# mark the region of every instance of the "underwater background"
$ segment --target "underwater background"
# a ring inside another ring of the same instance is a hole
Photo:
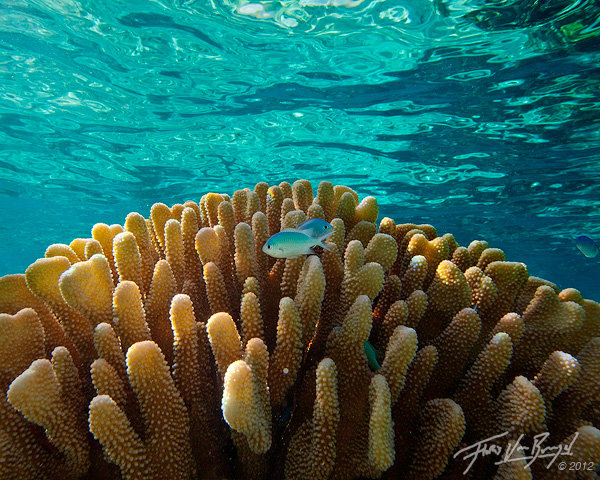
[[[596,0],[493,1],[446,0],[300,0],[253,2],[228,0],[198,1],[8,1],[0,2],[0,275],[22,272],[53,243],[69,243],[75,237],[89,237],[93,223],[122,223],[128,211],[138,211],[146,217],[153,202],[181,203],[210,191],[227,193],[265,181],[271,184],[305,178],[316,187],[321,179],[348,185],[362,196],[377,196],[381,216],[391,216],[398,223],[432,223],[440,233],[451,232],[462,246],[480,238],[505,251],[508,260],[525,262],[531,274],[581,291],[584,297],[600,300],[600,257],[586,258],[576,247],[574,237],[585,234],[600,243],[600,6]]]

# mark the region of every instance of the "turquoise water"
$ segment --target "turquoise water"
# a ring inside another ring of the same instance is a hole
[[[14,1],[0,2],[0,275],[22,271],[52,244],[88,235],[95,222],[122,223],[129,210],[148,215],[151,203],[196,200],[206,191],[228,192],[263,181],[271,183],[302,178],[343,183],[379,200],[381,213],[402,222],[431,223],[441,232],[453,232],[461,244],[480,238],[505,251],[509,260],[524,261],[533,275],[580,289],[585,296],[600,300],[600,257],[586,258],[575,247],[574,238],[582,233],[600,241],[600,15],[597,1],[392,1],[309,0],[255,3],[230,1]]]

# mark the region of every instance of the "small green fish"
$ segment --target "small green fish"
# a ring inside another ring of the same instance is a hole
[[[295,258],[301,255],[309,255],[315,253],[311,247],[316,246],[320,246],[326,250],[330,250],[321,239],[312,237],[300,231],[290,229],[277,233],[269,238],[263,247],[263,252],[275,258]]]
[[[375,348],[371,345],[369,341],[365,341],[364,346],[364,350],[367,357],[369,368],[373,371],[378,371],[381,367],[377,360],[377,352]]]
[[[368,365],[371,371],[378,371],[381,367],[377,360],[377,355],[379,352],[372,346],[368,340],[365,341],[363,346],[366,357],[367,357]],[[340,332],[342,328],[341,326],[336,326],[331,330],[338,332]]]

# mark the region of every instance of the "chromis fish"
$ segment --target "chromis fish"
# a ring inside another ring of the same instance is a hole
[[[311,247],[320,246],[326,250],[331,250],[323,243],[322,239],[310,236],[303,232],[295,229],[287,229],[270,237],[264,245],[262,250],[266,254],[276,258],[295,258],[301,255],[306,255],[315,254]]]
[[[369,368],[373,371],[378,371],[381,367],[377,360],[377,350],[373,347],[369,341],[364,341],[364,350],[367,357]]]
[[[367,357],[368,365],[371,371],[378,371],[381,367],[377,359],[379,353],[368,340],[365,341],[363,346],[366,357]],[[343,328],[340,326],[334,326],[332,330],[336,332],[340,332]]]
[[[575,238],[576,246],[585,256],[589,258],[593,258],[598,255],[599,249],[596,243],[590,238],[588,236],[582,235]]]
[[[329,237],[333,232],[333,226],[325,220],[316,218],[314,219],[310,219],[306,221],[299,225],[296,229],[303,232],[312,237],[318,238],[323,240]]]

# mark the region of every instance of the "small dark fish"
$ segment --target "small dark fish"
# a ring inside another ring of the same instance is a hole
[[[582,235],[583,236],[578,236],[575,240],[577,248],[588,258],[593,258],[598,255],[599,249],[596,243],[590,238],[588,236]]]
[[[287,405],[283,411],[282,412],[278,420],[278,427],[281,428],[285,427],[289,421],[291,417],[292,409],[292,405]]]

